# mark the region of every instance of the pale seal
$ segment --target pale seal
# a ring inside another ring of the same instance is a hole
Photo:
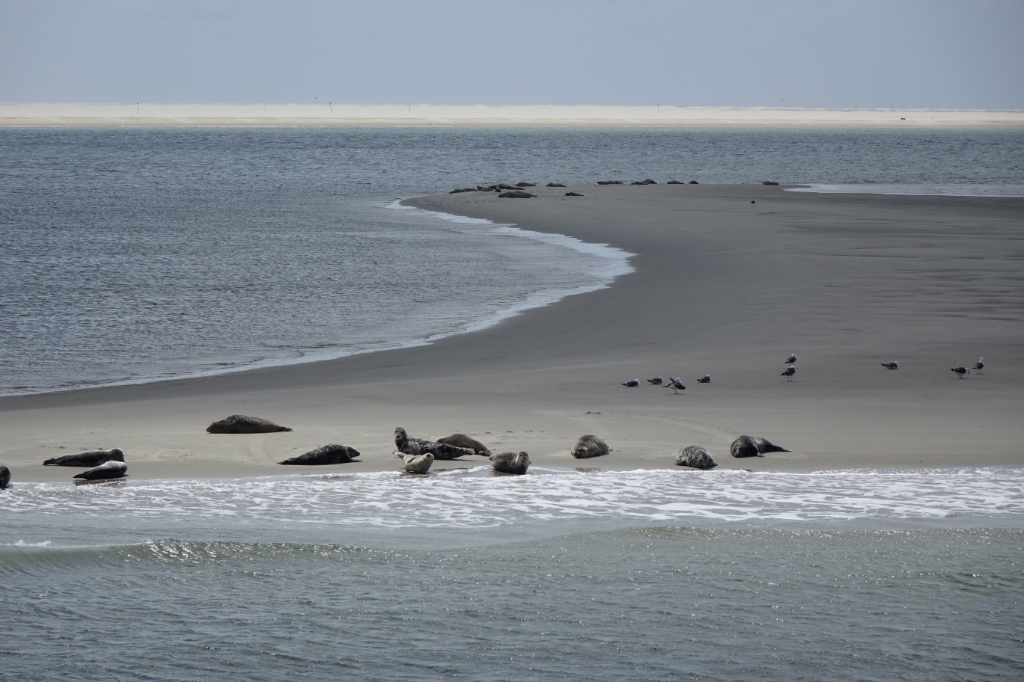
[[[206,428],[207,433],[226,434],[249,434],[258,433],[291,432],[291,428],[279,425],[265,419],[242,415],[232,415],[224,419],[212,423]]]
[[[6,488],[9,483],[11,479],[11,473],[9,468],[4,465],[0,465],[0,489]]]
[[[123,477],[127,471],[127,467],[125,463],[111,460],[100,465],[89,469],[74,476],[75,479],[94,480],[112,479]]]
[[[348,446],[335,444],[328,444],[298,456],[278,462],[282,465],[327,465],[351,462],[361,455],[358,451]]]
[[[432,454],[435,460],[452,460],[462,456],[475,454],[473,450],[428,440],[409,437],[404,428],[396,427],[394,435],[396,447],[400,454],[419,455],[428,453]]]
[[[438,443],[472,450],[474,454],[488,456],[490,455],[490,450],[480,442],[470,437],[463,434],[454,434],[450,436],[438,439]]]
[[[100,450],[62,456],[45,460],[42,465],[46,466],[94,467],[109,461],[124,462],[124,452],[119,448],[114,448],[109,450]]]
[[[530,458],[526,452],[512,453],[514,452],[506,452],[491,456],[492,467],[495,472],[510,474],[521,475],[525,474],[530,464]]]
[[[732,442],[730,449],[731,455],[736,458],[751,457],[755,456],[760,457],[767,452],[790,452],[790,450],[777,446],[765,439],[746,435],[742,435]]]
[[[434,461],[434,457],[431,453],[426,453],[421,455],[403,455],[404,468],[406,473],[417,474],[427,474]]]
[[[696,445],[692,445],[686,447],[679,451],[676,458],[676,465],[696,468],[701,469],[708,469],[716,467],[717,465],[704,447]]]
[[[607,455],[610,451],[608,445],[601,439],[594,435],[583,435],[577,442],[570,451],[571,456],[578,459],[583,458],[590,458],[598,456]]]

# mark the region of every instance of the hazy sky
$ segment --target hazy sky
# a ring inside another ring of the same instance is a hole
[[[305,2],[223,0],[134,2],[126,0],[0,0],[0,102],[301,103],[326,100],[360,104],[673,104],[677,105],[1024,109],[1024,1],[751,1],[743,2],[528,0]]]

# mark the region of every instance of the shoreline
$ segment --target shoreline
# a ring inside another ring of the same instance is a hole
[[[512,202],[477,193],[417,198],[411,205],[614,246],[634,254],[634,273],[612,286],[527,312],[484,330],[451,336],[427,346],[187,380],[0,398],[0,458],[20,481],[69,479],[73,471],[41,467],[42,458],[95,447],[123,447],[135,479],[293,475],[272,463],[328,442],[346,443],[364,452],[363,463],[318,468],[315,474],[397,470],[389,433],[399,424],[420,438],[467,432],[497,450],[526,449],[537,467],[583,466],[604,469],[671,468],[678,448],[695,443],[707,446],[721,469],[792,471],[1009,466],[1024,464],[1016,413],[1023,402],[1020,308],[1015,298],[989,293],[1004,290],[1017,262],[999,245],[1020,230],[1020,199],[794,194],[781,187],[707,185],[658,187],[576,187],[587,199],[575,202],[550,189],[533,187],[539,199]],[[204,434],[206,424],[232,413],[255,414],[296,428],[294,433],[229,437]],[[795,451],[754,460],[729,458],[728,443],[742,432],[763,436]],[[615,452],[586,462],[570,459],[567,448],[584,432],[603,436]],[[627,390],[619,382],[669,372],[683,375],[689,389],[679,396],[646,386]],[[949,362],[967,362],[968,354],[985,356],[994,368],[963,382],[948,372]],[[799,354],[797,382],[776,378],[789,352]],[[699,387],[689,375],[710,371],[716,383]],[[898,355],[900,372],[872,369]]]

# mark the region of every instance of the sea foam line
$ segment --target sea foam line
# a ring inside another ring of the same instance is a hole
[[[1024,197],[1024,185],[960,184],[875,183],[822,184],[814,183],[807,186],[788,188],[784,191],[810,193],[867,194],[910,196],[988,197],[997,198],[1015,198]]]

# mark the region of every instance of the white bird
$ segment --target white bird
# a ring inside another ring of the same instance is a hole
[[[666,388],[672,388],[675,394],[678,394],[678,390],[685,390],[686,386],[682,384],[680,377],[677,377],[672,379],[666,386]]]
[[[980,360],[974,365],[972,369],[976,370],[979,374],[984,367],[983,357],[978,359]]]
[[[797,361],[797,357],[795,354],[791,354],[786,360],[784,364],[791,364],[796,362]]]
[[[969,370],[965,367],[959,367],[951,368],[951,372],[952,371],[957,374],[958,378],[963,379],[965,374],[969,374]]]
[[[900,367],[898,361],[894,361],[889,363],[881,363],[882,366],[890,370],[896,370]]]
[[[657,377],[652,379],[647,380],[650,384],[655,385],[661,385],[663,382],[663,378],[660,376]]]
[[[639,386],[639,381],[638,379],[634,379],[624,383],[621,385],[628,387],[635,387]]]
[[[698,382],[703,384],[710,383],[711,379],[710,375],[705,375],[702,377],[697,379]]]
[[[791,381],[792,376],[796,374],[796,368],[792,366],[788,367],[780,376],[787,376],[787,381]]]

